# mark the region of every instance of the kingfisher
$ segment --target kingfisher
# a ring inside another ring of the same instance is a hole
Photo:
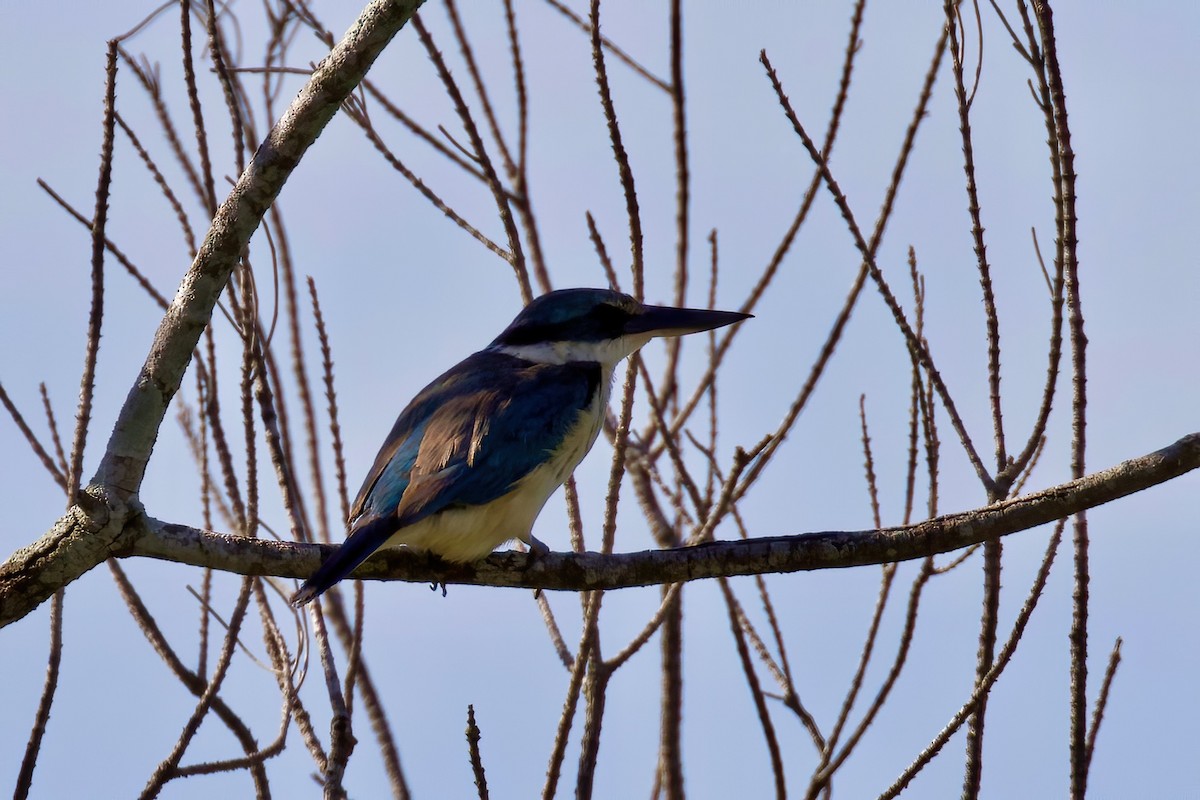
[[[483,559],[503,542],[517,539],[541,553],[547,547],[532,537],[532,526],[547,500],[562,485],[592,447],[602,426],[616,365],[653,338],[685,335],[724,327],[752,316],[746,313],[646,305],[623,293],[604,289],[575,288],[549,292],[531,301],[499,336],[428,384],[401,412],[377,456],[349,513],[349,535],[290,599],[293,606],[303,606],[346,577],[378,548],[405,546],[459,564]]]

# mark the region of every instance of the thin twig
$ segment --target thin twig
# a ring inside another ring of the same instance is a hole
[[[875,260],[874,250],[864,237],[846,198],[829,169],[828,164],[816,147],[793,110],[776,72],[763,50],[760,57],[781,105],[809,155],[819,167],[825,182],[847,225],[863,258],[863,262],[911,352],[925,366],[956,431],[965,452],[984,487],[990,489],[994,480],[982,462],[953,400],[924,343],[917,339],[906,316],[890,289]]]
[[[219,19],[216,9],[215,0],[207,0],[208,13],[206,17],[207,25],[209,52],[223,92],[231,125],[232,145],[238,172],[242,173],[245,168],[245,149],[243,114],[239,94],[239,87],[235,87],[232,75],[226,65],[225,50],[219,24]]]
[[[666,587],[658,608],[655,613],[636,636],[615,656],[607,660],[607,667],[614,672],[626,663],[658,630],[669,614],[672,606],[679,594],[682,584],[672,584]]]
[[[78,501],[82,478],[83,459],[92,407],[96,368],[104,306],[104,273],[105,231],[112,174],[112,165],[115,125],[115,101],[117,66],[117,41],[109,41],[106,62],[106,84],[100,171],[96,193],[96,201],[92,227],[92,299],[88,322],[86,352],[73,440],[70,452],[70,468],[66,475],[68,487],[67,496],[69,505]]]
[[[685,800],[684,784],[682,740],[683,690],[683,608],[681,591],[676,591],[673,600],[667,600],[672,588],[664,585],[659,589],[666,609],[660,631],[660,725],[658,771],[660,784],[666,800]]]
[[[554,616],[553,611],[544,593],[535,591],[535,599],[556,653],[566,669],[571,672],[575,660],[566,644],[561,631]]]
[[[499,125],[487,90],[474,55],[474,50],[467,37],[465,29],[460,18],[455,0],[447,0],[444,4],[462,55],[483,110],[485,120],[498,149],[502,164],[511,182],[515,185],[518,179],[518,168]]]
[[[413,15],[413,26],[419,38],[435,68],[449,98],[454,106],[471,144],[473,154],[477,159],[492,193],[497,212],[507,237],[510,255],[509,262],[518,281],[523,301],[527,303],[533,298],[522,242],[512,211],[512,204],[495,168],[469,108],[441,53],[436,46],[429,31],[423,24],[419,15]]]
[[[1122,638],[1118,636],[1112,649],[1088,730],[1086,749],[1086,764],[1090,767],[1099,730],[1108,702],[1111,686],[1121,659]]]
[[[1042,562],[1024,604],[1019,612],[1009,636],[983,681],[976,685],[972,694],[950,721],[889,788],[880,795],[878,800],[891,800],[899,795],[959,729],[981,697],[987,695],[1006,667],[1014,653],[1029,620],[1040,599],[1060,542],[1065,522],[1060,520],[1051,536]]]
[[[378,152],[435,207],[488,249],[510,264],[514,262],[514,256],[481,232],[451,207],[394,154],[371,125],[369,120],[361,109],[360,101],[351,98],[344,106],[347,115],[360,126]]]
[[[719,582],[728,610],[731,630],[734,636],[736,648],[742,668],[755,708],[764,737],[772,769],[776,797],[782,800],[787,797],[787,787],[780,747],[764,696],[747,647],[744,634],[734,609],[737,605],[727,580],[721,578]]]
[[[32,785],[32,781],[57,688],[62,654],[62,621],[65,590],[61,588],[53,597],[50,612],[50,639],[45,680],[35,717],[18,774],[13,796],[15,800],[26,800]]]
[[[997,637],[1001,584],[1003,545],[998,541],[988,541],[983,544],[983,594],[975,672],[977,686],[986,678],[993,664]],[[989,695],[983,693],[976,702],[968,723],[962,797],[966,800],[975,800],[979,795],[982,783],[983,757],[983,745]]]
[[[118,113],[115,119],[128,138],[140,158],[173,211],[180,224],[188,250],[189,258],[194,257],[197,247],[195,234],[180,201],[177,197],[151,156],[145,149],[132,129]]]
[[[591,647],[587,651],[587,670],[584,677],[583,692],[586,703],[584,724],[581,736],[579,760],[576,783],[576,800],[591,800],[594,786],[608,686],[611,674],[603,665],[599,651],[599,634],[594,621],[596,616],[590,612],[598,610],[601,594],[593,592],[584,618],[591,617],[591,624],[585,626],[585,632],[591,640]]]
[[[602,107],[625,200],[630,239],[631,253],[632,295],[639,300],[644,296],[643,277],[644,273],[642,225],[634,178],[622,137],[620,127],[612,98],[602,44],[599,16],[600,6],[599,0],[591,0],[590,23],[593,62]]]
[[[364,658],[359,664],[356,686],[362,699],[364,709],[376,738],[379,751],[392,793],[396,800],[408,800],[411,796],[399,758],[399,751],[385,709]],[[324,596],[323,612],[328,616],[343,648],[351,649],[357,633],[350,625],[339,592],[336,588]],[[362,620],[361,613],[357,619]]]
[[[622,62],[631,68],[636,73],[668,94],[672,91],[670,84],[654,75],[606,37],[601,36],[600,39],[603,46]],[[546,0],[547,3],[573,22],[585,33],[592,35],[593,29],[589,22],[558,0]]]
[[[745,313],[752,312],[778,272],[808,215],[820,186],[820,171],[815,170],[797,211],[770,259],[739,310]],[[828,157],[832,152],[848,97],[850,83],[856,56],[860,51],[859,32],[866,0],[856,0],[837,92],[826,130],[822,151]],[[924,109],[931,94],[930,90],[942,52],[940,44],[934,62],[926,76],[926,86],[918,103],[888,189],[888,194],[880,213],[880,225],[890,216],[890,211],[918,125],[924,117]],[[676,433],[682,428],[707,390],[715,381],[716,373],[742,326],[732,326],[722,335],[706,370],[693,393],[673,420],[671,430]]]
[[[169,306],[169,302],[150,282],[145,276],[111,240],[105,238],[105,245],[108,250],[161,309],[165,311]],[[72,206],[39,177],[37,184],[57,203],[73,217],[90,231],[92,227],[91,221]]]
[[[66,470],[61,470],[43,446],[11,400],[4,387],[0,383],[0,401],[36,455],[52,478],[64,491],[67,489]]]
[[[47,427],[55,452],[55,457],[60,470],[64,475],[69,468],[67,462],[66,455],[56,418],[45,382],[40,382],[38,388],[47,422]]]
[[[322,603],[312,603],[310,607],[314,633],[323,670],[331,712],[329,758],[322,767],[325,797],[342,797],[345,793],[342,782],[346,766],[355,744],[350,716],[347,709],[321,607]]]
[[[1051,287],[1051,329],[1049,337],[1047,358],[1048,363],[1042,398],[1034,425],[1023,449],[1007,468],[1008,474],[1017,475],[1025,469],[1045,434],[1057,387],[1062,348],[1063,311],[1066,279],[1062,236],[1056,236],[1055,274]],[[1038,82],[1037,103],[1043,116],[1052,171],[1056,232],[1063,229],[1064,202],[1063,164],[1059,156],[1059,142],[1045,62],[1026,7],[1022,1],[1018,5],[1028,42],[1029,60]],[[1034,232],[1035,253],[1048,284],[1051,284]],[[1000,479],[1009,479],[1007,474]]]
[[[487,800],[489,796],[487,786],[486,777],[479,748],[481,733],[476,723],[474,706],[469,704],[468,709],[466,735],[472,772],[479,800]]]
[[[807,403],[839,343],[867,279],[868,271],[864,262],[860,268],[809,373],[784,418],[775,430],[762,458],[749,467],[746,479],[735,496],[740,500],[766,466]],[[884,203],[877,217],[871,240],[872,253],[878,248],[891,216],[902,178],[906,171],[920,125],[926,117],[937,73],[946,48],[947,37],[943,29],[933,54],[891,175]],[[848,84],[851,63],[849,51],[843,73],[843,84]],[[826,150],[832,145],[829,137],[836,130],[832,119],[825,146]],[[862,9],[856,7],[855,25],[851,31],[857,31]],[[814,196],[820,173],[818,169],[810,188]],[[853,40],[848,47],[857,50],[857,40]]]
[[[915,635],[920,599],[932,573],[932,558],[925,558],[910,590],[904,625],[895,657],[887,675],[871,704],[836,756],[823,754],[822,763],[813,774],[806,796],[810,800],[815,800],[820,791],[828,785],[832,776],[845,762],[872,724],[894,687],[905,665]]]
[[[122,59],[135,75],[149,96],[164,136],[172,153],[203,208],[212,216],[207,192],[196,168],[181,142],[163,96],[156,69],[152,69],[147,65],[139,65],[137,61],[122,48],[120,52]]]
[[[549,760],[542,796],[543,800],[552,800],[555,796],[570,732],[572,727],[587,666],[590,661],[590,652],[592,640],[588,617],[589,607],[585,607],[583,633],[573,664],[570,668],[570,676],[562,711],[556,729],[554,743]]]
[[[203,178],[203,191],[201,195],[205,209],[209,217],[215,214],[217,205],[214,178],[202,108],[196,83],[192,49],[191,14],[191,0],[180,0],[181,11],[180,32],[185,87],[189,105],[193,120],[194,132],[200,163],[199,175]],[[212,15],[212,6],[210,2],[208,14]]]
[[[999,322],[984,234],[976,175],[970,112],[971,101],[964,84],[963,65],[959,51],[958,28],[958,4],[953,0],[945,0],[944,9],[952,59],[951,64],[958,110],[964,169],[973,244],[979,273],[984,309],[988,355],[987,370],[995,446],[997,473],[1004,471],[1008,461],[1004,433],[1001,401],[1000,346]],[[1001,492],[1006,487],[997,487]]]
[[[688,262],[690,231],[690,170],[687,140],[687,123],[683,65],[682,0],[673,0],[670,4],[670,40],[672,132],[676,179],[675,215],[676,227],[674,282],[674,304],[681,307],[686,305],[689,266]],[[659,406],[671,403],[677,408],[678,370],[684,337],[672,337],[667,342],[667,360],[662,372],[663,378],[658,397]]]
[[[213,674],[170,754],[162,761],[152,774],[140,797],[146,800],[157,796],[166,782],[178,776],[176,769],[180,759],[196,733],[202,720],[207,714],[228,671],[236,644],[237,635],[245,616],[254,579],[248,577],[243,580],[230,622],[230,628],[226,635],[218,661]]]

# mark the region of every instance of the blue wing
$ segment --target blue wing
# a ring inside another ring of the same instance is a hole
[[[448,508],[483,505],[501,497],[557,449],[598,390],[602,374],[599,363],[540,364],[485,350],[470,356],[427,386],[398,417],[350,511],[352,532],[340,548],[310,578],[292,600],[294,606],[309,601],[346,576],[399,529]]]

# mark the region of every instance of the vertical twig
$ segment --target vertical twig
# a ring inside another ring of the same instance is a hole
[[[595,773],[598,762],[602,728],[609,680],[612,674],[603,662],[599,646],[599,633],[595,625],[596,612],[599,607],[599,593],[592,593],[592,598],[585,613],[585,634],[591,638],[591,644],[587,651],[587,670],[583,684],[583,691],[586,702],[584,726],[581,738],[576,790],[576,800],[591,800],[594,789]],[[580,653],[586,652],[581,646]]]
[[[640,300],[644,297],[644,275],[643,236],[639,205],[637,197],[634,178],[622,137],[609,83],[600,32],[600,0],[592,0],[590,10],[590,27],[593,61],[600,98],[607,125],[620,180],[624,194],[629,227],[631,252],[632,295]]]
[[[330,640],[326,628],[320,602],[310,604],[313,627],[325,679],[326,687],[332,713],[330,724],[330,747],[327,762],[321,767],[324,774],[324,797],[328,800],[346,797],[342,782],[346,765],[355,745],[350,718],[342,692]]]
[[[685,306],[688,281],[688,266],[690,227],[690,167],[689,163],[683,62],[682,9],[681,0],[672,0],[670,7],[670,47],[673,142],[676,178],[676,263],[674,273],[674,305]],[[662,373],[663,377],[658,400],[663,406],[676,399],[678,387],[677,376],[680,353],[683,345],[683,337],[671,337],[667,343],[667,361]]]
[[[983,575],[983,608],[981,614],[976,663],[976,686],[982,685],[993,665],[997,638],[1002,564],[1002,544],[998,541],[984,542]],[[966,800],[977,798],[981,787],[983,763],[983,746],[988,698],[988,694],[984,693],[976,701],[968,723],[962,797]]]
[[[587,667],[591,663],[590,652],[592,639],[586,616],[589,609],[585,608],[584,635],[580,642],[577,654],[571,667],[570,677],[561,715],[556,730],[554,742],[546,773],[542,796],[542,800],[551,800],[555,796],[567,745]]]
[[[681,748],[683,692],[683,616],[682,589],[670,599],[660,631],[661,672],[660,729],[658,778],[665,798],[669,800],[684,800],[683,752]],[[670,586],[664,586],[659,589],[662,596],[667,601],[671,590]]]
[[[970,115],[970,101],[965,87],[962,58],[959,47],[958,32],[958,5],[956,0],[945,0],[944,7],[950,46],[952,71],[959,118],[959,126],[962,142],[963,160],[972,236],[983,300],[988,348],[988,364],[987,368],[998,474],[1005,469],[1008,461],[1005,442],[1001,401],[1000,346],[999,324],[984,234],[976,175]],[[998,502],[1003,496],[988,497],[989,502]],[[1003,487],[997,487],[1002,495]]]
[[[468,708],[466,735],[468,745],[470,762],[478,795],[479,800],[488,800],[489,797],[485,773],[479,748],[481,733],[476,723],[474,706],[469,703]]]
[[[112,173],[112,163],[115,127],[115,93],[118,39],[108,41],[106,57],[106,83],[103,109],[101,159],[92,229],[92,301],[89,316],[85,359],[69,465],[64,474],[67,507],[79,501],[83,457],[92,406],[97,358],[103,314],[105,230]],[[18,776],[14,797],[24,799],[28,795],[57,688],[62,649],[62,622],[64,590],[60,589],[53,596],[50,617],[50,644],[45,682]],[[52,435],[62,460],[61,446],[47,399],[45,405],[52,429]],[[42,449],[43,461],[54,475],[53,463]],[[5,395],[5,404],[16,420],[20,418]],[[36,442],[29,431],[26,439]]]
[[[80,488],[83,459],[93,399],[96,363],[99,349],[104,302],[104,266],[105,232],[112,175],[112,162],[115,126],[115,89],[117,70],[117,40],[110,40],[106,60],[106,89],[104,101],[103,132],[101,150],[101,164],[96,193],[96,201],[92,224],[92,301],[89,315],[85,361],[81,382],[80,397],[70,458],[70,469],[67,475],[68,487],[67,504],[77,503]]]
[[[62,652],[62,620],[65,591],[61,589],[53,595],[50,611],[50,640],[46,674],[43,689],[23,758],[21,762],[13,795],[14,800],[24,800],[28,798],[42,742],[47,726],[58,683]]]
[[[1061,162],[1061,182],[1058,194],[1060,205],[1058,239],[1066,281],[1068,321],[1072,351],[1072,476],[1076,478],[1085,473],[1086,429],[1086,345],[1077,259],[1076,204],[1074,159],[1051,8],[1048,0],[1037,0],[1034,7],[1042,42],[1058,144],[1057,160]],[[1086,796],[1088,771],[1087,726],[1087,648],[1089,601],[1089,539],[1086,513],[1079,513],[1073,519],[1074,564],[1073,620],[1069,638],[1071,659],[1070,720],[1071,797],[1078,800]]]
[[[226,64],[223,42],[223,38],[220,34],[218,16],[214,0],[207,0],[208,12],[206,16],[211,58],[225,97],[228,113],[230,118],[233,149],[239,175],[245,168],[245,147],[243,118],[239,94]]]
[[[281,273],[288,329],[293,376],[300,402],[306,436],[305,441],[310,471],[316,529],[313,533],[319,535],[322,541],[330,541],[331,537],[323,471],[321,466],[320,449],[317,432],[318,428],[310,380],[306,364],[301,335],[299,304],[297,298],[296,278],[282,216],[276,205],[270,210],[273,225],[278,234]],[[340,524],[336,527],[340,532],[344,526]],[[327,385],[327,397],[330,390]],[[332,408],[336,412],[336,404]]]
[[[180,0],[181,12],[180,28],[183,70],[187,97],[193,120],[196,142],[200,160],[200,175],[203,181],[203,190],[201,194],[207,214],[211,217],[216,211],[217,205],[212,164],[210,158],[202,107],[198,95],[192,50],[191,13],[191,0]],[[209,14],[213,13],[209,4]]]
[[[832,755],[861,688],[873,651],[896,572],[895,563],[883,566],[879,591],[875,607],[864,642],[858,665],[834,726],[829,735],[822,756],[822,767]],[[860,419],[864,458],[864,466],[874,525],[877,529],[883,527],[878,494],[878,487],[876,478],[865,409],[865,396],[860,395]]]
[[[753,310],[773,280],[808,216],[820,185],[820,170],[815,170],[798,209],[767,265],[739,310],[748,313]],[[836,97],[825,134],[822,151],[828,158],[835,142],[848,96],[855,58],[860,49],[859,32],[866,0],[856,0]],[[672,432],[680,431],[707,389],[714,382],[715,374],[739,331],[741,326],[734,326],[721,336],[714,356],[692,395],[676,415],[671,427]],[[880,215],[880,225],[888,218],[918,123],[923,117],[931,85],[942,56],[942,45],[940,44],[933,63],[926,77],[927,88],[918,104],[918,110],[911,124]]]
[[[725,598],[736,648],[745,678],[750,691],[763,733],[771,764],[776,796],[779,800],[784,800],[787,796],[787,787],[782,754],[761,686],[751,660],[743,631],[736,612],[737,602],[733,595],[728,579],[720,578],[719,584]],[[673,797],[668,790],[667,797]]]
[[[365,660],[359,663],[356,686],[362,698],[363,706],[375,735],[383,765],[390,784],[393,796],[398,800],[407,800],[411,796],[399,758],[399,751],[385,710]],[[352,649],[356,634],[350,623],[341,601],[339,591],[326,592],[323,613],[327,614],[344,650]]]

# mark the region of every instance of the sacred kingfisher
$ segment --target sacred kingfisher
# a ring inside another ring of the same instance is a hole
[[[351,572],[378,548],[403,545],[461,563],[482,559],[502,543],[516,538],[530,545],[532,525],[550,496],[569,476],[594,444],[602,424],[616,364],[655,337],[684,335],[730,325],[752,316],[745,313],[646,305],[623,293],[602,289],[564,289],[535,298],[491,344],[463,360],[430,383],[402,410],[365,480],[350,511],[348,538],[316,571],[290,600],[297,607],[314,599]]]

